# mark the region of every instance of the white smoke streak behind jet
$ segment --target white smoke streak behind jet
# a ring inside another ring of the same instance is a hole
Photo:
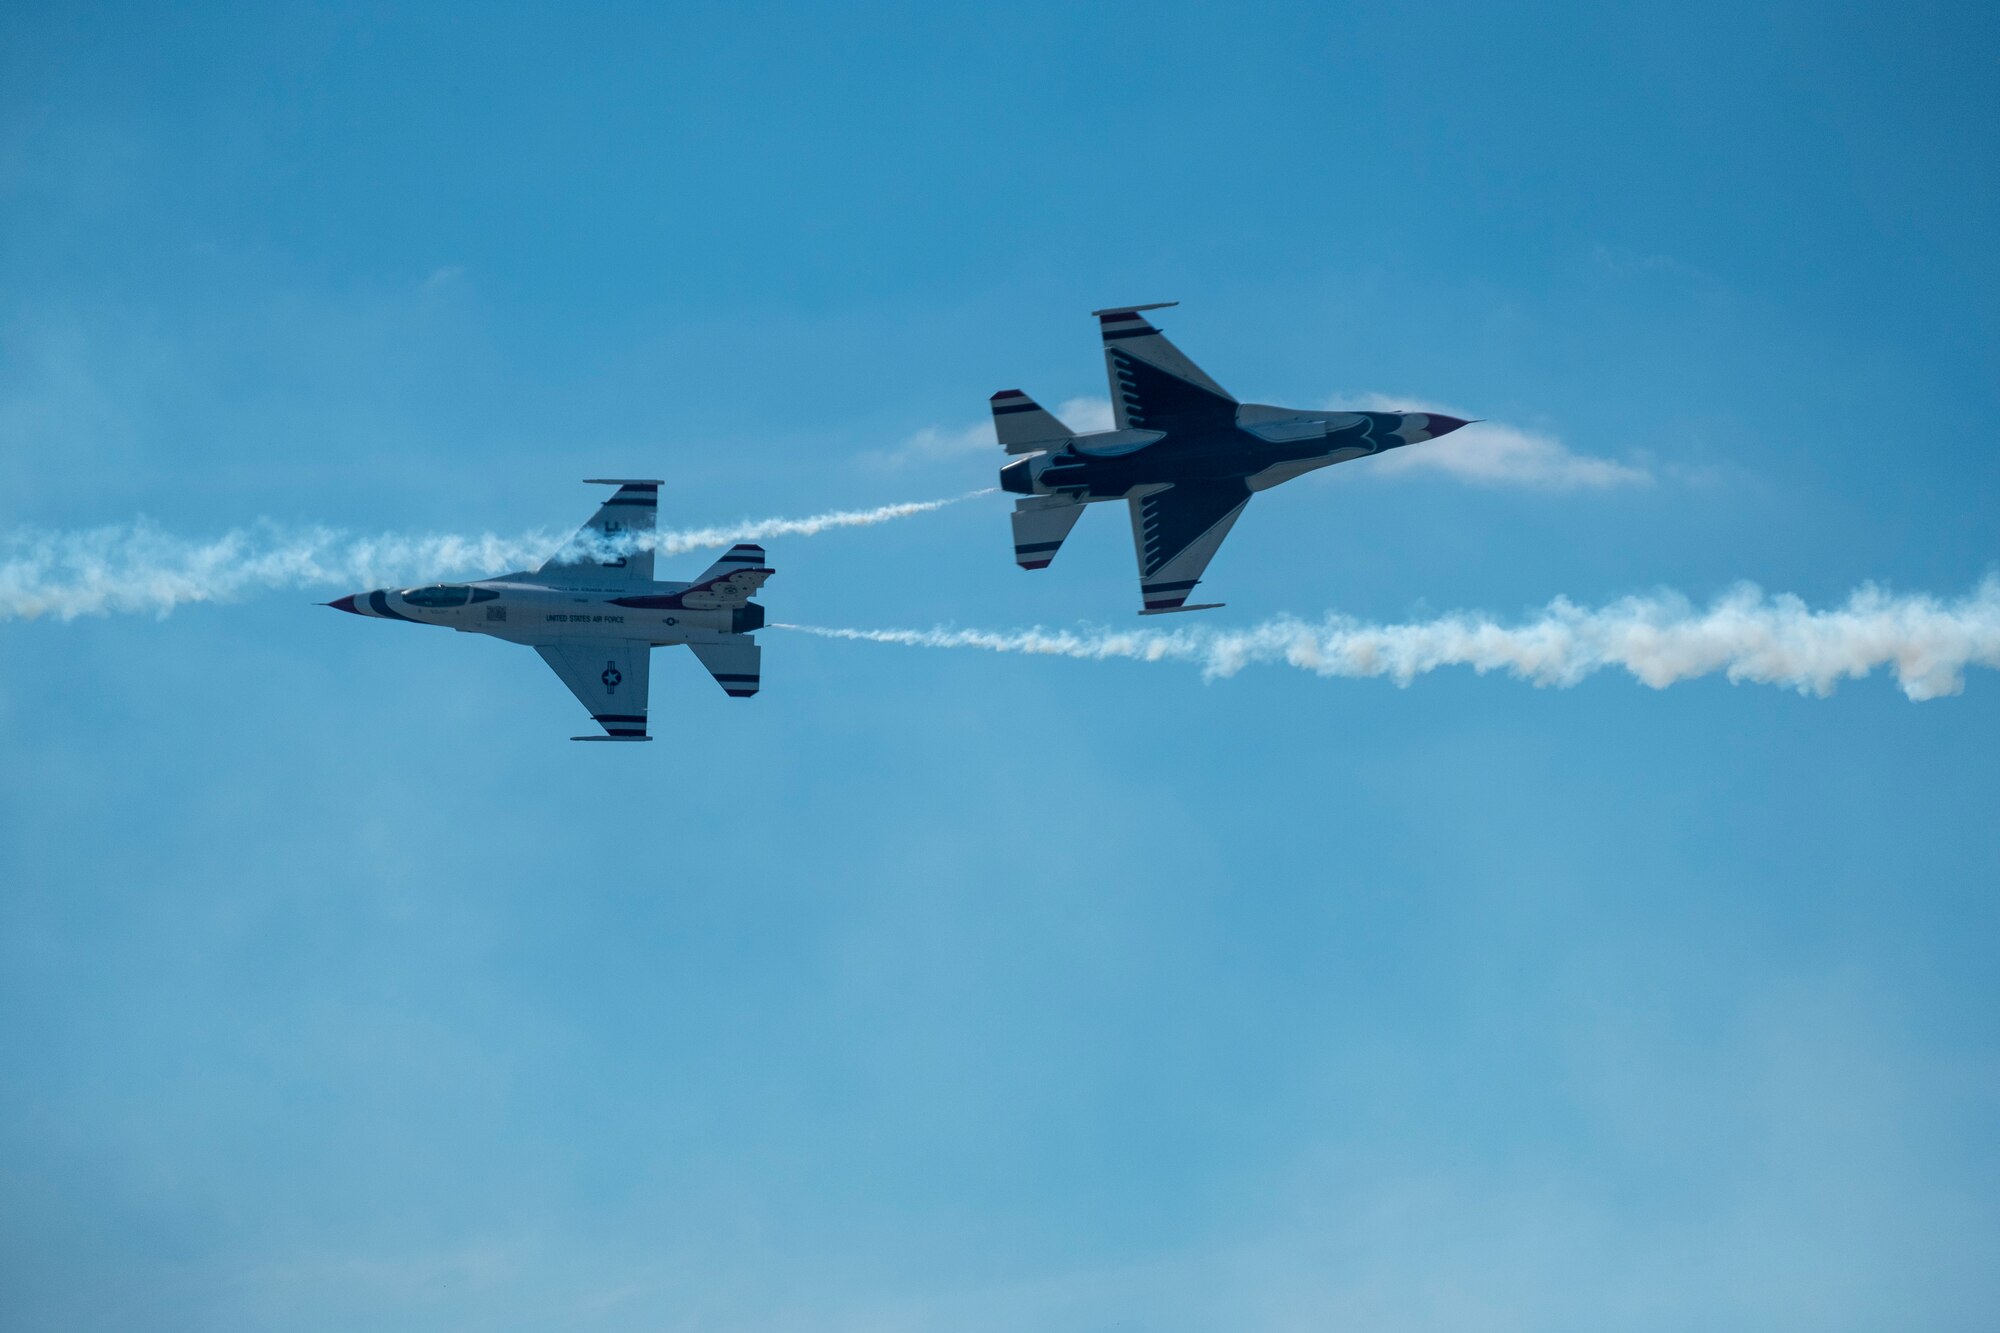
[[[996,492],[997,488],[987,487],[943,499],[887,505],[867,510],[835,511],[804,518],[773,518],[730,526],[660,532],[650,541],[634,543],[635,550],[649,545],[660,554],[670,556],[691,550],[721,547],[743,541],[756,541],[785,536],[812,536],[831,529],[871,526],[933,511]],[[618,554],[618,542],[607,545],[609,554]]]
[[[1919,701],[1961,693],[1967,666],[2000,667],[2000,577],[1989,576],[1970,594],[1950,601],[1862,586],[1837,608],[1816,611],[1791,594],[1769,596],[1751,584],[1739,585],[1702,610],[1674,592],[1629,597],[1592,611],[1559,597],[1534,619],[1506,626],[1483,614],[1457,613],[1422,622],[1379,625],[1331,614],[1316,623],[1285,617],[1245,629],[1109,630],[1068,631],[869,630],[773,625],[826,637],[936,648],[966,648],[1100,660],[1174,661],[1198,666],[1206,679],[1229,678],[1250,665],[1282,663],[1326,677],[1388,677],[1400,686],[1441,667],[1466,666],[1479,673],[1499,670],[1539,686],[1568,687],[1601,670],[1619,667],[1653,688],[1720,672],[1730,680],[1788,686],[1810,695],[1828,696],[1839,681],[1889,667],[1908,698]]]
[[[783,536],[812,536],[832,529],[871,526],[933,511],[989,492],[982,490],[950,498],[694,529],[666,530],[589,543],[545,530],[516,536],[439,534],[363,536],[328,527],[290,528],[264,521],[204,542],[173,536],[143,520],[79,531],[20,530],[0,537],[0,620],[130,613],[166,614],[182,603],[230,601],[261,590],[323,588],[341,591],[483,576],[534,568],[559,549],[585,559],[611,558],[649,547],[666,556]]]

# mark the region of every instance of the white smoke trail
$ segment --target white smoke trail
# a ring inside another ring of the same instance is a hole
[[[628,534],[613,539],[584,541],[544,530],[515,536],[434,534],[364,536],[328,527],[288,528],[265,520],[202,542],[173,536],[144,520],[74,531],[24,529],[0,536],[0,620],[148,612],[163,616],[184,603],[230,601],[258,591],[315,588],[345,592],[424,581],[485,576],[537,566],[558,550],[582,558],[608,558],[649,547],[666,556],[782,536],[809,536],[840,528],[870,526],[932,511],[988,493],[983,490],[943,499],[823,513],[807,517],[748,520],[734,525]]]
[[[886,505],[867,510],[833,511],[805,518],[776,518],[747,522],[731,527],[716,527],[656,533],[648,544],[661,554],[672,555],[694,549],[719,547],[742,541],[755,541],[784,536],[812,536],[836,528],[870,526],[937,510],[995,492],[990,486],[943,499]]]
[[[1332,613],[1315,623],[1284,617],[1245,629],[1023,631],[838,629],[798,625],[775,626],[832,638],[1104,660],[1175,661],[1199,666],[1205,679],[1228,678],[1251,664],[1282,663],[1328,677],[1388,677],[1400,685],[1444,666],[1469,666],[1476,672],[1502,671],[1540,686],[1567,687],[1602,669],[1621,668],[1654,689],[1721,671],[1730,681],[1774,684],[1825,697],[1842,678],[1859,678],[1888,666],[1910,700],[1959,694],[1967,666],[2000,667],[2000,577],[1989,576],[1970,593],[1951,601],[1863,586],[1836,608],[1815,611],[1793,595],[1768,596],[1752,584],[1740,584],[1702,610],[1674,592],[1629,597],[1592,611],[1559,597],[1534,618],[1508,626],[1482,614],[1457,613],[1413,624],[1370,624]]]

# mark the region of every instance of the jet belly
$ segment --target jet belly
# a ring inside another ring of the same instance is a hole
[[[1273,463],[1247,476],[1244,481],[1253,492],[1267,490],[1311,471],[1361,455],[1352,450],[1337,454],[1325,453],[1317,456],[1289,459]]]
[[[1009,466],[1025,470],[1033,485],[1032,494],[1070,495],[1082,501],[1128,498],[1143,488],[1177,484],[1239,480],[1278,471],[1278,480],[1331,462],[1324,434],[1311,439],[1270,441],[1246,432],[1233,430],[1186,437],[1172,436],[1138,450],[1109,456],[1067,449],[1042,458],[1029,459]]]
[[[1198,455],[1179,439],[1167,438],[1138,448],[1109,453],[1097,453],[1087,447],[1091,437],[1084,437],[1072,445],[1021,460],[1001,470],[1004,490],[1029,495],[1060,495],[1079,501],[1122,499],[1137,486],[1169,482],[1184,474]]]

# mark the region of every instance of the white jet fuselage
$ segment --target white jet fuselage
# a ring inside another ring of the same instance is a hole
[[[499,579],[460,584],[438,584],[398,590],[384,589],[341,599],[334,606],[365,616],[439,626],[531,646],[559,639],[644,640],[655,646],[718,641],[731,634],[749,633],[763,626],[762,608],[754,604],[725,607],[688,606],[685,597],[691,584],[665,583],[610,588],[556,587]]]
[[[764,608],[749,599],[773,573],[762,546],[738,542],[689,583],[654,581],[654,553],[645,538],[656,527],[657,479],[602,480],[618,488],[574,538],[537,569],[480,580],[368,591],[339,598],[327,605],[364,617],[438,626],[533,647],[606,733],[577,740],[648,741],[651,648],[684,644],[729,697],[749,698],[761,689],[761,649],[753,636],[765,623]]]

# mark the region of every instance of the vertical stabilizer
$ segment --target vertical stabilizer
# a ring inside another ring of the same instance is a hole
[[[683,605],[699,610],[743,606],[775,572],[769,565],[765,549],[760,545],[739,543],[705,570],[679,594]]]

